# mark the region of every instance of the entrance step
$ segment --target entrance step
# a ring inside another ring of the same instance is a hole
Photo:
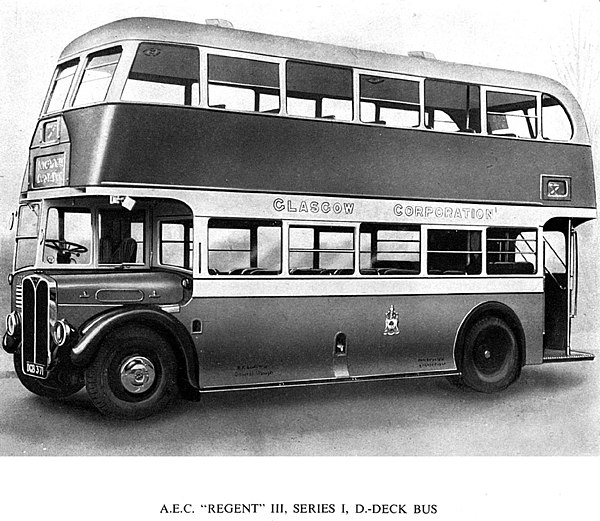
[[[559,363],[564,362],[587,361],[591,361],[595,359],[595,355],[590,353],[572,350],[568,356],[564,350],[545,349],[543,355],[543,363]]]

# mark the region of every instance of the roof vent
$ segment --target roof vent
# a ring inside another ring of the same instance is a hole
[[[409,51],[407,56],[414,57],[425,59],[430,59],[435,60],[436,58],[434,54],[430,52],[426,51]]]
[[[205,19],[205,23],[208,25],[217,26],[219,27],[233,29],[233,25],[230,21],[223,19]]]

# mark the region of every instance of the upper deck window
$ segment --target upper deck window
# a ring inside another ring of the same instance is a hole
[[[59,66],[56,72],[54,81],[47,104],[45,112],[52,112],[63,109],[76,71],[79,60],[73,60]]]
[[[418,127],[420,122],[419,82],[415,81],[368,75],[360,75],[360,119],[364,122],[399,127]]]
[[[479,133],[481,129],[480,118],[480,101],[479,86],[453,82],[427,79],[425,83],[425,114],[426,118],[425,125],[429,128],[440,131]]]
[[[279,67],[277,63],[217,55],[208,55],[208,103],[212,107],[246,111],[279,113],[280,105]]]
[[[488,91],[486,99],[487,109],[487,125],[489,134],[513,137],[530,138],[536,138],[538,133],[538,120],[536,106],[537,101],[535,95],[508,92]]]
[[[352,73],[351,69],[298,62],[287,61],[287,113],[291,115],[322,118],[349,121],[353,118],[352,101]]]
[[[118,62],[121,55],[121,47],[106,50],[89,55],[88,59],[82,79],[72,106],[79,106],[92,103],[104,101],[111,81]]]
[[[573,134],[573,128],[569,117],[565,109],[556,98],[547,94],[542,94],[542,135],[544,139],[549,139],[553,140],[566,141],[570,140]]]
[[[164,44],[141,43],[138,49],[121,97],[122,100],[155,103],[163,103],[185,105],[199,105],[199,53],[198,48]]]

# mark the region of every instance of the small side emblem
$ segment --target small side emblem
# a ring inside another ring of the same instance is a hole
[[[390,336],[399,334],[398,321],[398,314],[395,310],[393,305],[391,305],[390,308],[386,314],[385,325],[385,329],[383,333],[384,336]]]
[[[161,50],[157,48],[153,47],[152,47],[144,50],[143,53],[144,54],[149,57],[156,57],[160,55],[161,54]]]

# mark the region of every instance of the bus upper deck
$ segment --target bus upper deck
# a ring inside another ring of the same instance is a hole
[[[22,190],[64,186],[133,185],[180,186],[279,193],[326,194],[446,201],[493,202],[595,208],[594,185],[589,139],[580,107],[568,90],[555,81],[535,75],[353,49],[198,24],[135,17],[108,24],[79,37],[65,49],[51,85],[31,147],[29,172]]]

